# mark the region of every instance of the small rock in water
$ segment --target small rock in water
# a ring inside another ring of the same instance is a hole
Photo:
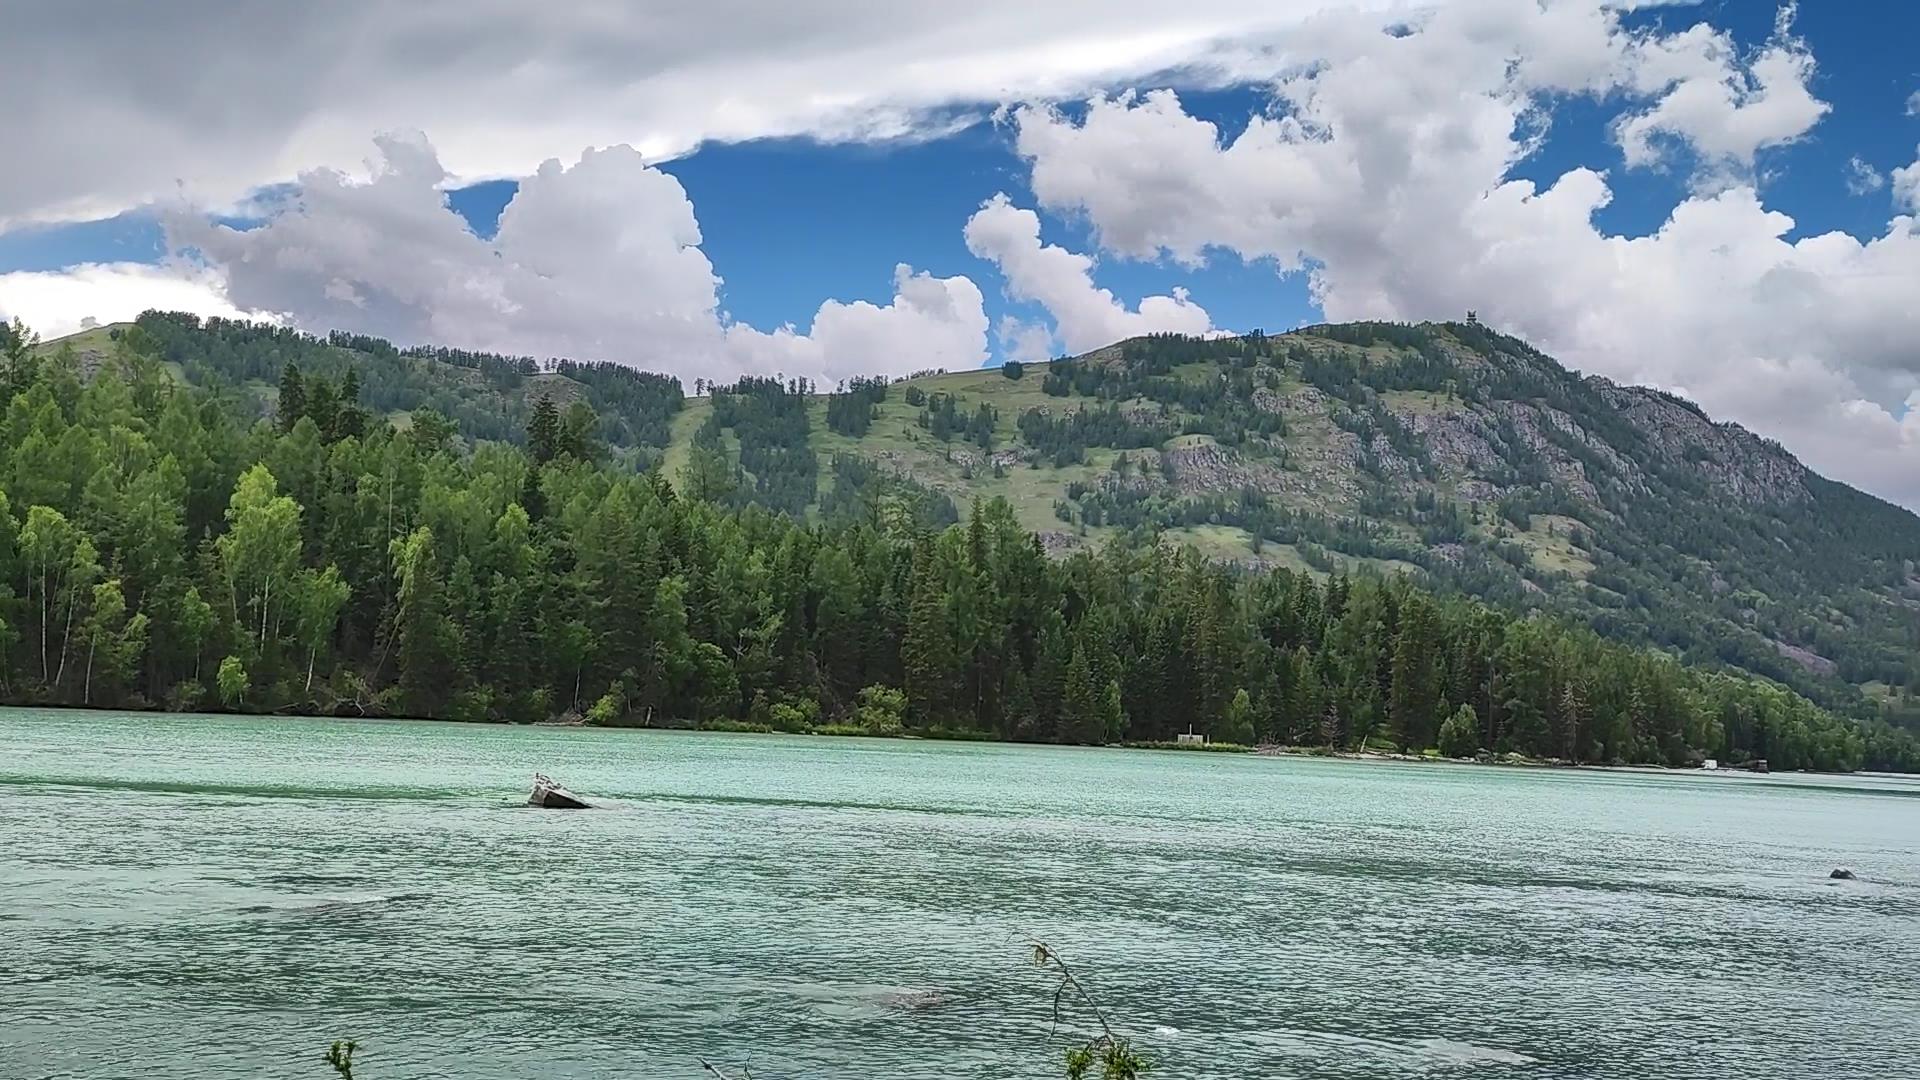
[[[914,1011],[936,1007],[945,1003],[945,995],[936,990],[910,990],[881,995],[879,1001],[884,1007],[908,1011]]]
[[[1829,875],[1830,879],[1843,880],[1852,880],[1856,879],[1855,873],[1849,869],[1845,868],[1835,868]]]

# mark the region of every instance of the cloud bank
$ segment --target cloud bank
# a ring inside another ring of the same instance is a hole
[[[802,134],[840,141],[937,134],[954,109],[1083,94],[1095,87],[1182,67],[1231,78],[1237,57],[1254,54],[1330,0],[1047,0],[981,0],[963,5],[834,0],[792,5],[746,1],[523,4],[514,0],[331,0],[322,4],[181,0],[164,4],[119,2],[87,19],[60,3],[9,4],[5,17],[8,61],[0,66],[0,101],[8,102],[8,145],[39,148],[10,160],[0,192],[0,222],[101,217],[182,190],[193,201],[217,206],[316,166],[354,167],[371,132],[413,128],[432,132],[448,171],[466,179],[524,176],[560,149],[630,143],[658,161],[704,142]]]

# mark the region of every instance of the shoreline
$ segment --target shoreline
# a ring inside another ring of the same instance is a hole
[[[72,705],[0,703],[0,709],[131,716],[138,715],[247,719],[252,718],[462,726],[519,729],[762,735],[783,735],[804,738],[866,738],[904,741],[989,743],[997,745],[1103,749],[1190,754],[1228,754],[1261,757],[1314,758],[1370,764],[1464,765],[1524,769],[1601,771],[1658,775],[1691,774],[1746,776],[1771,776],[1733,765],[1710,770],[1698,767],[1677,768],[1653,764],[1581,763],[1511,754],[1478,758],[1455,758],[1377,750],[1342,750],[1273,744],[1183,743],[1160,741],[1125,741],[1094,745],[1001,739],[989,733],[963,730],[881,733],[857,730],[841,725],[820,725],[812,730],[795,732],[740,721],[711,725],[595,725],[582,719],[558,718],[523,723],[394,716],[362,716],[266,711],[204,711],[178,712],[157,708],[104,708]],[[1920,779],[1920,774],[1863,771],[1781,770],[1790,773],[1821,776],[1881,776],[1899,779]]]

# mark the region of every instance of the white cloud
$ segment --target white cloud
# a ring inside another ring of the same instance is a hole
[[[847,303],[830,300],[820,306],[807,335],[785,326],[769,334],[741,324],[730,325],[725,334],[730,353],[746,370],[809,375],[827,386],[855,376],[903,373],[931,368],[958,370],[981,367],[987,359],[985,344],[987,321],[978,287],[967,277],[936,278],[900,263],[895,269],[895,296],[885,307],[862,301]]]
[[[1788,2],[1779,9],[1774,36],[1760,52],[1744,65],[1730,36],[1700,24],[1683,33],[1663,37],[1652,35],[1636,38],[1625,48],[1628,70],[1624,84],[1639,94],[1658,96],[1652,106],[1623,116],[1614,129],[1629,165],[1649,165],[1661,159],[1664,139],[1685,142],[1714,167],[1750,168],[1758,150],[1791,142],[1808,132],[1831,108],[1808,90],[1815,64],[1804,43],[1790,34],[1796,6]]]
[[[1846,186],[1849,193],[1857,197],[1875,192],[1886,186],[1886,177],[1856,154],[1849,159],[1846,168]]]
[[[996,336],[1000,343],[1002,355],[1005,360],[1027,363],[1047,362],[1055,356],[1055,340],[1052,331],[1043,324],[1009,315],[1003,316],[996,330]]]
[[[1107,290],[1092,284],[1093,258],[1053,245],[1043,245],[1039,237],[1040,219],[1033,211],[1013,206],[1004,194],[996,195],[969,219],[963,232],[970,252],[993,263],[1002,271],[1010,297],[1040,303],[1054,319],[1059,339],[1068,353],[1084,352],[1126,338],[1157,332],[1203,335],[1213,330],[1209,313],[1189,299],[1184,289],[1175,289],[1172,296],[1145,296],[1136,310],[1130,311]],[[1030,326],[1015,333],[1015,345],[1026,355],[1035,347]]]
[[[148,308],[187,311],[202,315],[238,316],[240,312],[226,299],[219,275],[204,268],[171,262],[163,264],[121,263],[89,263],[57,271],[0,273],[0,322],[18,317],[43,338],[63,336],[87,328],[88,320],[103,323],[129,321]]]
[[[175,210],[167,218],[170,243],[205,261],[232,304],[245,311],[272,313],[311,330],[348,329],[405,343],[426,342],[520,354],[613,360],[681,376],[725,379],[742,371],[806,376],[827,383],[849,376],[936,366],[978,367],[986,357],[987,322],[978,288],[967,277],[935,278],[902,265],[895,270],[895,297],[886,305],[828,300],[819,307],[808,334],[786,327],[769,334],[729,322],[717,311],[718,278],[703,252],[695,210],[676,179],[648,165],[628,146],[587,152],[571,167],[549,160],[519,186],[491,241],[479,239],[444,203],[437,187],[446,175],[433,147],[418,136],[380,138],[365,181],[325,169],[302,175],[299,196],[263,224],[243,230],[213,223],[195,210]]]
[[[1902,407],[1919,384],[1920,236],[1911,217],[1894,218],[1883,235],[1863,241],[1839,232],[1790,240],[1792,219],[1763,205],[1751,184],[1732,183],[1682,199],[1653,235],[1611,236],[1594,223],[1611,196],[1605,173],[1575,167],[1543,187],[1511,176],[1538,136],[1537,114],[1561,93],[1605,93],[1642,103],[1640,129],[1690,141],[1703,158],[1734,162],[1811,124],[1811,109],[1784,107],[1810,64],[1782,36],[1747,63],[1717,44],[1714,32],[1630,33],[1592,4],[1539,6],[1531,0],[1482,0],[1443,8],[1398,35],[1365,18],[1332,17],[1303,26],[1301,47],[1317,57],[1277,83],[1275,115],[1255,117],[1239,137],[1223,143],[1215,126],[1190,116],[1171,92],[1091,101],[1082,120],[1034,107],[1015,112],[1018,150],[1031,161],[1033,188],[1044,208],[1086,216],[1103,248],[1126,255],[1201,260],[1214,248],[1305,273],[1329,320],[1454,318],[1470,308],[1586,371],[1683,390],[1715,413],[1778,438],[1823,472],[1920,506],[1920,423]],[[1747,88],[1722,111],[1666,101],[1701,82]],[[1920,195],[1920,164],[1893,172],[1892,187],[1911,209]]]
[[[1916,91],[1909,96],[1906,102],[1906,113],[1910,116],[1920,116],[1920,91]]]
[[[1190,64],[1224,77],[1239,60],[1258,55],[1304,15],[1327,6],[1388,5],[1392,0],[991,0],[962,5],[846,0],[787,5],[741,0],[526,4],[513,0],[338,0],[312,5],[183,0],[177,3],[119,5],[111,19],[88,18],[69,3],[7,4],[5,23],[9,62],[0,66],[0,101],[7,102],[9,159],[0,195],[0,229],[10,220],[99,217],[173,193],[177,182],[197,204],[221,205],[316,165],[350,166],[359,161],[367,133],[406,127],[431,131],[450,172],[465,178],[525,175],[545,159],[586,146],[632,144],[657,161],[703,142],[789,135],[872,140],[938,130],[946,110],[1089,92],[1094,87]]]
[[[1916,161],[1908,166],[1894,168],[1891,174],[1891,187],[1895,205],[1911,214],[1920,215],[1920,147],[1916,147]]]

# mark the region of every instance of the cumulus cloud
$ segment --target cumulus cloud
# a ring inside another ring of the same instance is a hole
[[[895,267],[895,295],[888,305],[826,300],[814,316],[810,333],[800,334],[789,326],[767,333],[739,323],[727,328],[726,341],[732,356],[747,370],[805,374],[829,384],[852,377],[902,373],[930,368],[953,370],[982,367],[987,358],[985,343],[987,323],[979,288],[965,275],[940,279],[902,264]]]
[[[1160,331],[1204,336],[1213,329],[1208,312],[1190,300],[1184,289],[1175,289],[1172,295],[1144,297],[1136,310],[1129,310],[1108,290],[1092,284],[1094,259],[1039,240],[1040,219],[1032,210],[1015,207],[1005,194],[997,194],[969,219],[963,233],[970,252],[995,264],[1004,276],[1009,295],[1016,300],[1038,302],[1055,321],[1058,338],[1068,353],[1083,352],[1129,337]],[[1040,343],[1033,339],[1033,326],[1014,327],[1009,336],[1021,359],[1028,359]],[[1039,351],[1051,351],[1050,340]]]
[[[48,339],[87,329],[89,322],[107,323],[131,320],[144,310],[155,307],[236,318],[241,313],[225,296],[223,283],[216,271],[175,261],[162,264],[126,263],[89,263],[57,271],[0,273],[0,322],[19,316],[33,331]]]
[[[1078,120],[1044,108],[1019,109],[1012,118],[1042,206],[1086,216],[1103,248],[1126,255],[1199,261],[1217,249],[1306,274],[1327,318],[1451,318],[1470,308],[1584,370],[1682,391],[1716,413],[1778,438],[1824,472],[1920,506],[1920,442],[1905,404],[1919,382],[1920,236],[1911,217],[1896,217],[1878,238],[1833,233],[1790,240],[1794,221],[1764,204],[1751,183],[1727,183],[1683,198],[1651,236],[1610,235],[1594,223],[1612,195],[1604,172],[1576,167],[1541,187],[1511,175],[1538,140],[1537,114],[1561,94],[1601,94],[1623,98],[1641,133],[1688,141],[1702,159],[1749,163],[1756,150],[1800,134],[1819,114],[1799,97],[1812,62],[1783,33],[1748,61],[1707,30],[1630,32],[1598,4],[1540,5],[1531,0],[1479,0],[1447,6],[1389,32],[1372,18],[1326,17],[1301,28],[1302,62],[1276,85],[1275,108],[1229,142],[1167,92],[1093,100]],[[1920,192],[1920,164],[1894,172],[1890,186],[1910,210]],[[1735,87],[1724,95],[1688,87]]]
[[[695,210],[677,179],[650,166],[629,146],[587,151],[571,166],[550,159],[520,185],[491,240],[482,240],[445,204],[438,187],[448,176],[432,144],[415,135],[382,137],[364,180],[327,168],[302,175],[297,196],[263,223],[245,229],[214,223],[195,209],[177,209],[167,216],[169,242],[202,263],[232,305],[247,312],[268,313],[316,331],[342,328],[407,343],[426,342],[520,354],[614,360],[693,379],[779,371],[824,380],[936,365],[977,366],[984,360],[987,324],[978,287],[964,277],[941,279],[897,267],[894,298],[886,304],[823,302],[807,334],[788,327],[768,334],[726,321],[717,308],[718,278],[703,251]]]
[[[1909,96],[1906,102],[1906,113],[1910,116],[1920,116],[1920,91],[1916,91]]]
[[[1852,195],[1861,196],[1875,192],[1884,187],[1886,183],[1886,177],[1856,154],[1849,159],[1845,170],[1847,191]]]
[[[1627,63],[1626,84],[1634,93],[1658,96],[1651,106],[1624,115],[1616,125],[1615,132],[1629,165],[1646,165],[1660,160],[1667,143],[1687,144],[1713,167],[1749,168],[1759,149],[1788,143],[1805,134],[1831,107],[1815,98],[1809,88],[1815,62],[1802,41],[1790,34],[1796,7],[1790,3],[1780,7],[1773,39],[1744,65],[1730,36],[1701,24],[1673,36],[1646,35],[1630,41],[1622,50]]]
[[[1916,147],[1916,162],[1906,166],[1895,168],[1891,174],[1891,189],[1896,206],[1911,214],[1920,215],[1920,147]]]
[[[953,113],[1026,98],[1078,95],[1119,80],[1189,66],[1230,78],[1239,57],[1256,56],[1305,14],[1333,4],[1386,6],[1391,0],[1075,0],[983,0],[963,5],[844,0],[789,5],[747,0],[526,5],[515,0],[332,0],[323,4],[183,0],[177,4],[114,4],[111,18],[88,19],[59,3],[6,5],[7,64],[0,64],[0,101],[7,102],[9,146],[35,148],[10,160],[0,195],[0,220],[97,218],[184,188],[197,203],[220,204],[319,164],[346,167],[359,162],[367,133],[409,126],[431,131],[450,171],[464,178],[522,176],[554,154],[626,142],[656,161],[707,141],[805,134],[830,139],[883,139],[937,132]]]

